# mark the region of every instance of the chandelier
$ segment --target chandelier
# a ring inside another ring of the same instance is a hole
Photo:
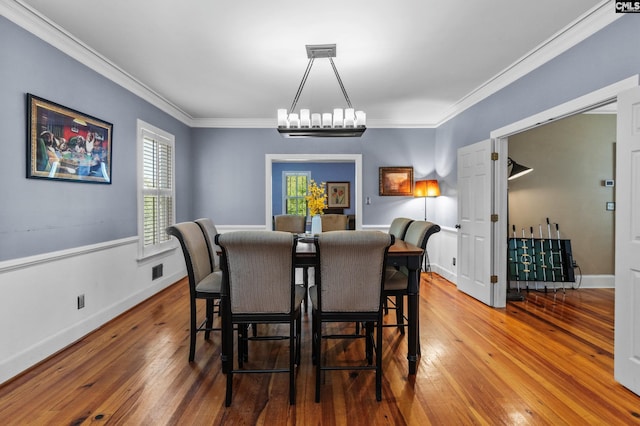
[[[336,55],[336,44],[325,44],[323,45],[306,45],[307,54],[309,61],[301,82],[289,111],[282,109],[277,109],[278,132],[285,137],[292,138],[325,137],[360,137],[366,129],[366,115],[364,111],[355,111],[348,96],[333,60]],[[308,109],[301,109],[299,113],[294,112],[296,106],[314,62],[315,58],[325,58],[329,59],[339,85],[345,98],[348,108],[334,108],[333,112],[313,113]]]

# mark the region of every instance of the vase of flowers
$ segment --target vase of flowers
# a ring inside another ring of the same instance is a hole
[[[319,185],[311,178],[306,198],[307,204],[311,218],[311,234],[317,234],[322,233],[321,216],[324,212],[324,210],[327,206],[326,204],[327,196],[325,192],[325,186],[323,182]]]

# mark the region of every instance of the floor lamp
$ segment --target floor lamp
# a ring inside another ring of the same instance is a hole
[[[424,198],[425,205],[424,208],[424,220],[427,221],[427,198],[431,197],[434,198],[440,196],[440,191],[439,187],[438,180],[420,180],[415,182],[414,191],[414,197],[420,197]],[[430,271],[430,264],[427,251],[425,246],[424,261],[423,271]]]
[[[511,168],[509,174],[508,178],[509,181],[520,177],[533,171],[533,168],[525,166],[515,162],[512,158],[508,157],[507,166]],[[507,301],[520,301],[524,300],[524,296],[520,294],[519,289],[517,294],[514,294],[511,290],[511,282],[509,279],[509,260],[508,262],[509,255],[507,249],[507,277],[508,281],[507,290],[507,295],[506,297]],[[509,220],[509,203],[508,186],[507,189],[507,217]],[[507,236],[509,232],[507,228]]]
[[[440,191],[439,187],[438,180],[420,180],[415,182],[414,193],[414,197],[420,197],[424,198],[425,203],[424,212],[424,220],[427,221],[427,197],[436,197],[440,196]]]

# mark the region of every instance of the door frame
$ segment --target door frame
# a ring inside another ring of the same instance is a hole
[[[494,247],[492,263],[496,271],[505,271],[505,273],[498,273],[498,282],[494,287],[494,301],[496,307],[506,306],[507,284],[506,274],[507,248],[507,227],[505,223],[507,219],[507,163],[508,151],[507,142],[509,136],[518,133],[570,116],[593,109],[606,104],[616,101],[618,93],[638,86],[640,82],[640,76],[637,74],[562,104],[490,132],[490,137],[496,141],[495,145],[499,160],[496,166],[495,179],[493,183],[494,199],[494,210],[499,216],[498,224],[505,224],[494,228]]]
[[[318,162],[337,163],[341,162],[354,163],[355,167],[353,188],[355,195],[355,204],[354,208],[355,218],[355,229],[362,229],[362,154],[265,154],[265,196],[266,200],[265,209],[265,225],[267,229],[271,229],[272,218],[273,214],[272,203],[272,167],[273,163]]]

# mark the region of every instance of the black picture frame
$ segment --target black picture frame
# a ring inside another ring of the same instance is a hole
[[[77,111],[28,93],[27,98],[27,178],[102,184],[112,184],[112,142],[113,124],[84,113]]]

